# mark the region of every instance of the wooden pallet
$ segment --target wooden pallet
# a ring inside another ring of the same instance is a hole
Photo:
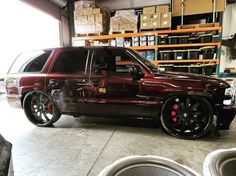
[[[132,33],[137,33],[137,30],[112,30],[114,31],[109,31],[109,34],[119,34]]]
[[[195,24],[183,25],[177,26],[177,30],[184,29],[193,29],[198,28],[213,27],[218,27],[221,25],[218,23],[208,23],[204,24]]]
[[[151,31],[149,32],[154,31],[167,30],[171,30],[171,28],[140,28],[140,32],[148,32]]]
[[[76,36],[79,37],[84,37],[87,36],[85,37],[89,36],[93,36],[102,35],[102,33],[100,32],[90,32],[86,33],[77,33]]]

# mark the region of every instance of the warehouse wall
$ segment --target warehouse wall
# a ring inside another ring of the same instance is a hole
[[[97,2],[97,4],[107,8],[111,10],[116,9],[133,8],[141,7],[145,6],[149,6],[161,4],[166,4],[171,3],[171,0],[144,0],[146,1],[142,0],[104,0],[99,2]]]
[[[223,38],[226,38],[230,36],[235,34],[236,32],[236,4],[229,4],[226,9],[224,13],[223,22]],[[221,63],[220,67],[220,71],[223,72],[226,67],[236,67],[236,60],[230,60],[229,58],[231,55],[228,47],[222,46]]]

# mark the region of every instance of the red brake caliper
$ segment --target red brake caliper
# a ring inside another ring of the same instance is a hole
[[[171,115],[172,117],[173,122],[176,123],[177,121],[177,116],[176,118],[177,112],[178,107],[177,104],[174,104],[172,107]]]
[[[47,105],[47,110],[50,114],[52,111],[52,103],[50,101]]]

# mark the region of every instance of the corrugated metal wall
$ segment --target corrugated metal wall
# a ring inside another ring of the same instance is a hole
[[[101,0],[96,2],[98,3],[96,4],[102,5],[100,6],[105,7],[111,10],[118,9],[130,8],[134,8],[148,6],[163,4],[166,4],[171,3],[171,0]]]

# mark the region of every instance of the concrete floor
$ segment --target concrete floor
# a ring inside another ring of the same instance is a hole
[[[36,127],[29,122],[21,109],[12,109],[4,100],[0,102],[0,133],[9,141],[13,144],[13,165],[16,176],[95,176],[106,166],[112,163],[116,160],[120,158],[132,155],[155,155],[169,158],[188,166],[195,170],[201,174],[204,159],[208,153],[214,150],[222,148],[231,148],[236,147],[236,121],[235,119],[230,131],[221,132],[221,137],[217,138],[213,138],[207,137],[199,140],[193,141],[182,140],[171,137],[162,132],[153,122],[137,121],[126,121],[83,117],[76,119],[69,116],[64,116],[51,128],[40,128]]]

